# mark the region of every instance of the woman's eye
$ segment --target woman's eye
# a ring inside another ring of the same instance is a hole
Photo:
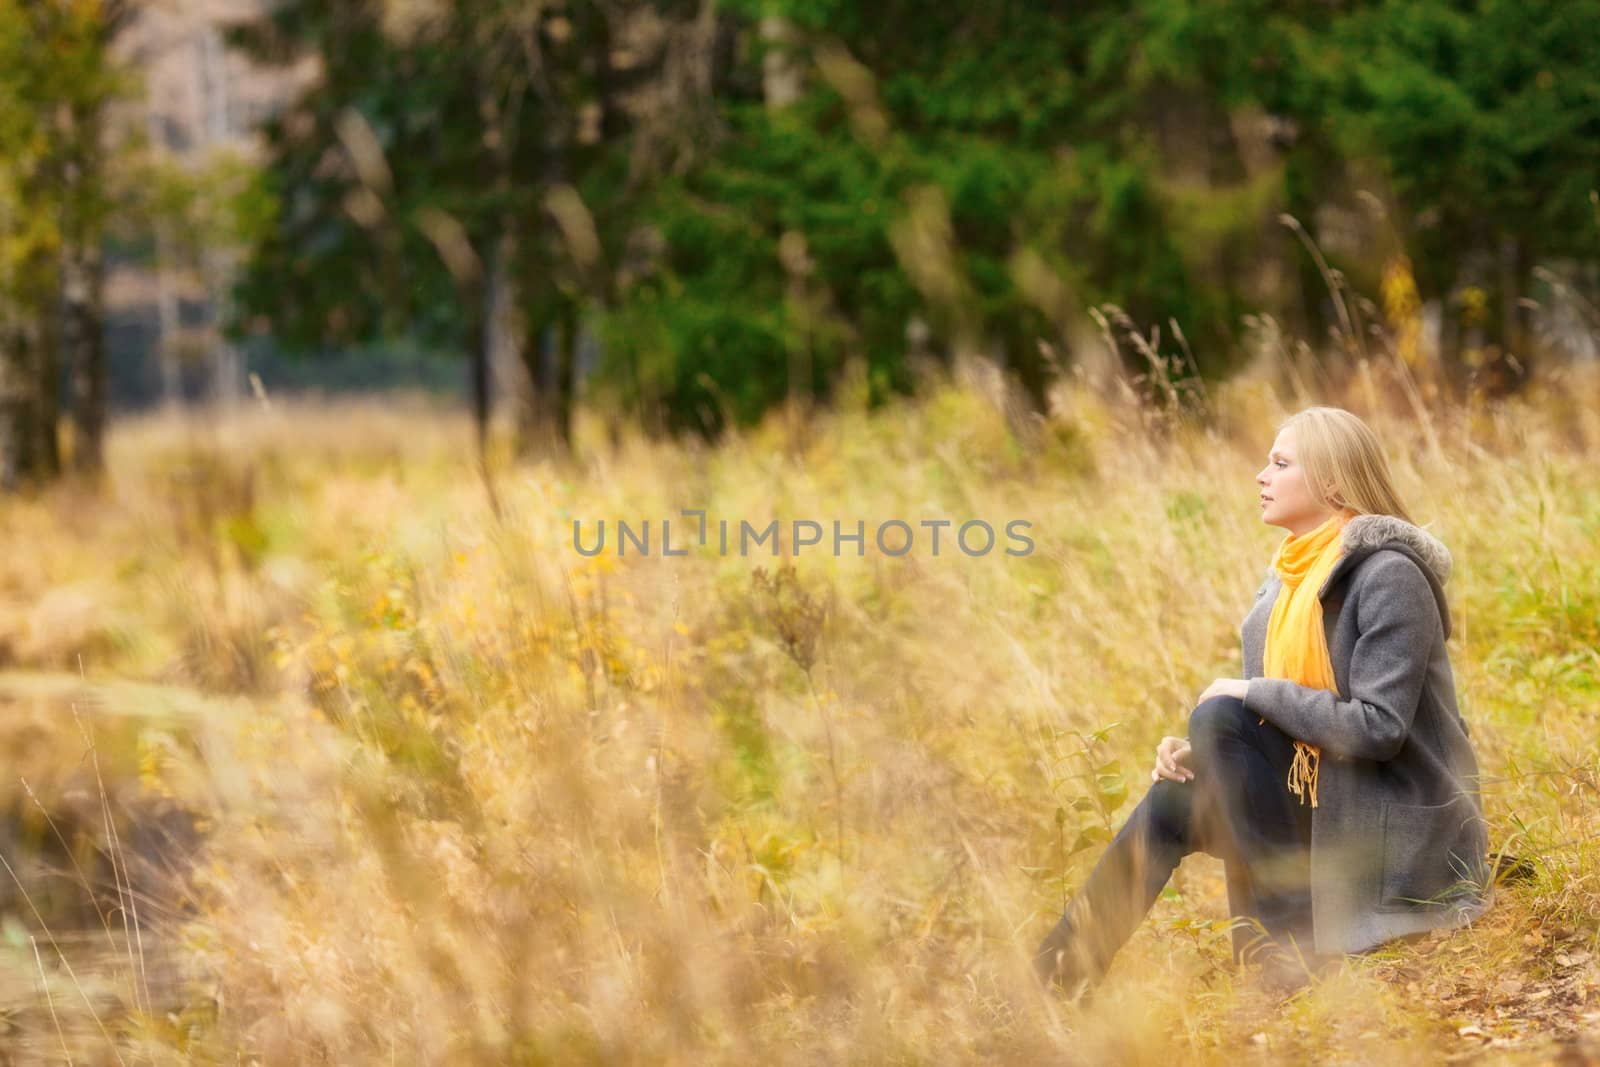
[[[1274,465],[1280,468],[1287,466],[1286,461],[1279,460]]]

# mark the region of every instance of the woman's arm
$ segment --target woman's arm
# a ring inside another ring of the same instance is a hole
[[[1362,565],[1370,569],[1357,608],[1358,637],[1352,654],[1348,679],[1350,699],[1342,701],[1334,691],[1308,687],[1284,679],[1250,678],[1244,699],[1244,705],[1294,738],[1318,746],[1326,755],[1380,761],[1393,758],[1403,745],[1420,700],[1433,645],[1441,630],[1437,605],[1426,577],[1408,556],[1386,551]]]

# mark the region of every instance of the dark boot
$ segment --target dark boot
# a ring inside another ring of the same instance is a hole
[[[1080,997],[1102,977],[1090,958],[1085,945],[1077,936],[1071,916],[1064,915],[1036,951],[1033,961],[1036,972],[1042,982],[1072,998]]]

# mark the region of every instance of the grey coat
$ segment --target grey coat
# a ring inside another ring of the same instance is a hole
[[[1317,809],[1312,814],[1311,873],[1315,950],[1324,953],[1359,953],[1391,938],[1469,921],[1485,911],[1493,899],[1476,761],[1461,717],[1446,646],[1451,621],[1443,589],[1452,568],[1451,554],[1436,538],[1411,523],[1387,515],[1360,515],[1348,521],[1342,534],[1343,554],[1319,592],[1338,692],[1309,688],[1287,680],[1262,678],[1264,646],[1270,612],[1283,585],[1271,568],[1241,629],[1245,675],[1249,682],[1245,706],[1292,737],[1321,747]]]

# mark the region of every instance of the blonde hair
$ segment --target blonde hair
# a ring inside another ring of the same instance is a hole
[[[1390,468],[1377,436],[1359,417],[1342,408],[1315,406],[1301,410],[1284,421],[1278,430],[1294,429],[1298,459],[1305,471],[1308,488],[1318,505],[1335,511],[1348,510],[1360,514],[1384,514],[1412,522],[1394,487]]]

